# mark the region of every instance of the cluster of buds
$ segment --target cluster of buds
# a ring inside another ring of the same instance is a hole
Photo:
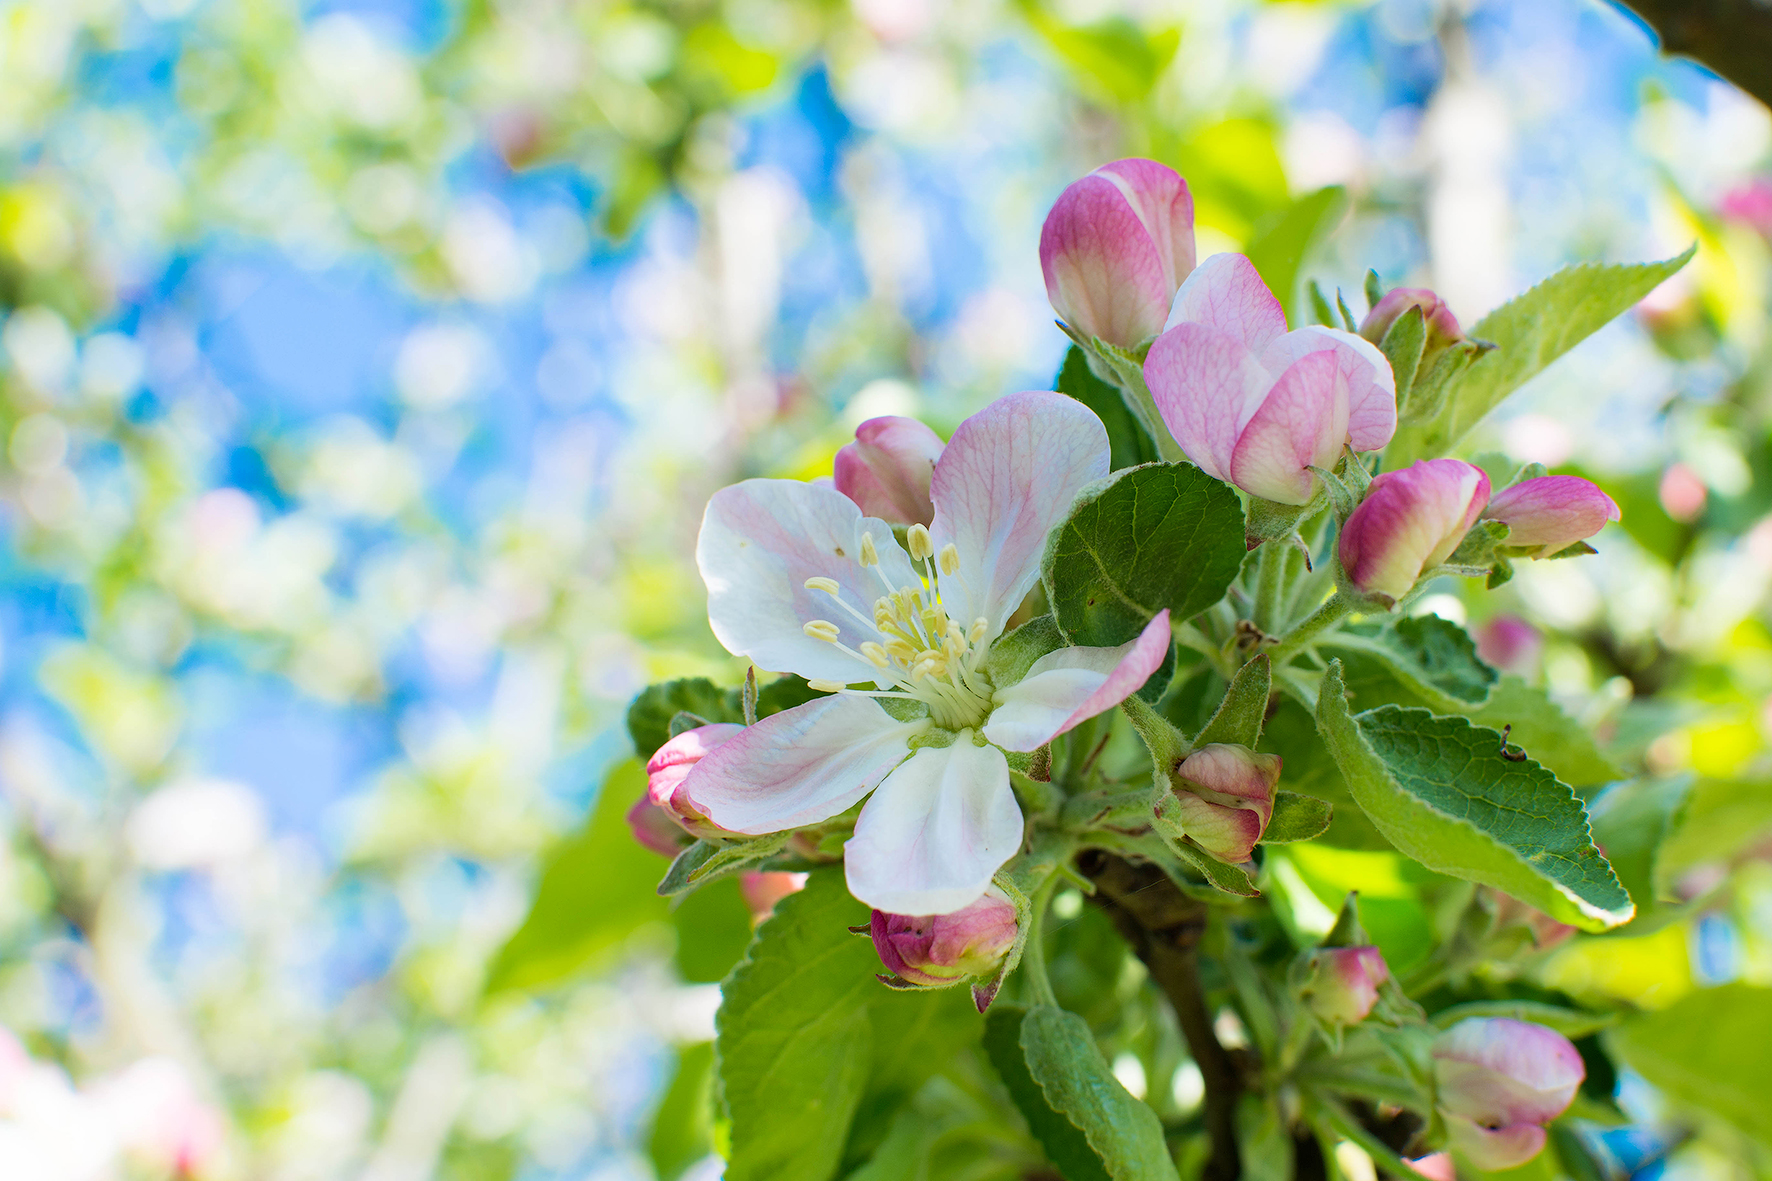
[[[1545,1126],[1568,1108],[1585,1076],[1585,1066],[1576,1048],[1566,1037],[1546,1027],[1514,1019],[1473,1017],[1459,1022],[1435,1038],[1432,1048],[1438,1110],[1447,1124],[1453,1151],[1484,1171],[1509,1169],[1526,1163],[1540,1152],[1548,1139]]]

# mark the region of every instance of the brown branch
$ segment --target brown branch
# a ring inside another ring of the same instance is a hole
[[[1098,888],[1091,901],[1106,912],[1168,998],[1205,1083],[1204,1120],[1213,1146],[1203,1181],[1236,1181],[1241,1171],[1234,1116],[1236,1099],[1243,1086],[1240,1070],[1215,1035],[1198,974],[1197,947],[1207,925],[1207,905],[1185,896],[1158,868],[1138,865],[1099,850],[1086,850],[1077,857],[1077,866]]]
[[[1664,53],[1693,59],[1772,106],[1772,6],[1761,0],[1612,0],[1620,6],[1630,9],[1657,32]]]

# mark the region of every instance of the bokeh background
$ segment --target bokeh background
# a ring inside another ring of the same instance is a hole
[[[1548,684],[1626,773],[1696,784],[1690,805],[1727,818],[1663,867],[1675,893],[1712,901],[1648,936],[1572,941],[1534,970],[1564,989],[1653,1008],[1731,980],[1772,981],[1772,632],[1772,345],[1767,342],[1772,116],[1695,65],[1658,58],[1646,29],[1599,0],[1173,0],[0,0],[0,1027],[0,1173],[23,1180],[195,1177],[282,1181],[718,1177],[704,1116],[653,1119],[664,1088],[689,1109],[724,965],[687,965],[671,924],[650,924],[513,967],[499,950],[523,922],[545,864],[567,874],[606,770],[631,755],[621,716],[639,688],[667,675],[741,676],[709,634],[691,547],[706,494],[747,474],[818,476],[858,420],[914,412],[945,429],[1000,392],[1049,387],[1067,342],[1050,321],[1035,250],[1041,218],[1063,184],[1109,158],[1146,154],[1179,167],[1197,195],[1201,255],[1241,246],[1321,186],[1345,185],[1350,203],[1305,271],[1354,298],[1364,272],[1440,290],[1466,323],[1566,262],[1663,258],[1699,242],[1695,263],[1516,397],[1481,430],[1483,447],[1596,477],[1625,508],[1592,560],[1535,564],[1495,595],[1451,585],[1429,607],[1477,623],[1504,612],[1533,626],[1490,629],[1492,654]],[[1620,1095],[1639,1123],[1609,1135],[1622,1176],[1748,1177],[1727,1133],[1684,1122],[1627,1072]]]

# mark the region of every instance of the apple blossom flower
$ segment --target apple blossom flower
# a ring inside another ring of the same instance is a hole
[[[1494,495],[1480,517],[1501,521],[1509,526],[1510,532],[1504,543],[1507,547],[1527,549],[1531,558],[1543,558],[1598,533],[1608,521],[1620,520],[1620,511],[1615,502],[1594,483],[1579,477],[1564,475],[1546,475],[1523,480]]]
[[[1454,1150],[1482,1170],[1515,1168],[1536,1156],[1546,1143],[1545,1125],[1567,1109],[1585,1076],[1585,1066],[1571,1041],[1545,1026],[1508,1018],[1471,1018],[1461,1021],[1436,1037],[1432,1048],[1438,1107],[1446,1120]]]
[[[835,456],[833,478],[837,490],[856,502],[864,514],[902,525],[929,525],[933,518],[930,485],[935,465],[945,446],[933,429],[913,418],[889,416],[869,419],[856,428],[855,441],[842,447]]]
[[[732,723],[714,723],[687,730],[673,738],[655,752],[646,765],[647,798],[687,833],[696,837],[722,837],[732,835],[711,823],[691,802],[684,788],[685,781],[693,767],[708,753],[744,730],[745,726]]]
[[[1489,481],[1482,469],[1461,460],[1444,458],[1419,461],[1407,468],[1381,474],[1373,480],[1365,498],[1342,526],[1337,552],[1346,575],[1358,590],[1397,601],[1409,592],[1423,571],[1439,564],[1449,556],[1477,520],[1488,499]]]
[[[1047,215],[1041,234],[1040,255],[1048,296],[1059,316],[1083,338],[1094,337],[1122,348],[1133,348],[1161,331],[1178,287],[1194,268],[1195,252],[1192,197],[1184,180],[1169,167],[1134,157],[1105,165],[1067,187]]]
[[[1278,755],[1260,754],[1235,744],[1207,744],[1186,757],[1172,776],[1171,787],[1179,807],[1179,818],[1185,834],[1217,859],[1236,865],[1248,860],[1271,818],[1275,791],[1283,763]]]
[[[1376,345],[1381,343],[1393,324],[1412,307],[1419,307],[1423,315],[1426,332],[1420,367],[1426,367],[1449,346],[1464,337],[1461,327],[1450,309],[1436,293],[1428,289],[1397,288],[1385,293],[1360,324],[1359,335]]]
[[[890,977],[926,987],[942,987],[992,972],[1014,946],[1018,929],[1016,908],[1003,891],[992,885],[974,902],[950,914],[910,916],[873,910],[869,929],[877,951]]]
[[[765,667],[802,674],[830,695],[760,720],[706,753],[683,782],[690,807],[727,831],[757,835],[800,828],[843,813],[871,792],[845,847],[845,873],[853,896],[889,914],[949,914],[977,900],[1023,841],[1024,821],[1010,785],[1006,752],[1030,752],[1135,692],[1161,664],[1171,645],[1167,612],[1160,612],[1136,639],[1115,648],[1065,647],[1042,656],[1013,684],[993,684],[987,665],[994,644],[1036,580],[1047,534],[1065,519],[1079,490],[1109,472],[1105,428],[1086,407],[1058,393],[1030,392],[1006,396],[962,424],[937,462],[931,485],[934,521],[912,527],[902,548],[886,521],[866,516],[835,488],[789,480],[752,479],[719,491],[709,502],[698,543],[697,559],[709,592],[709,624],[724,647]]]
[[[1306,990],[1307,1002],[1313,1013],[1324,1022],[1340,1026],[1356,1024],[1365,1019],[1377,1002],[1379,988],[1389,977],[1388,967],[1379,949],[1369,946],[1321,948],[1312,955],[1313,976]]]
[[[1166,329],[1152,346],[1144,364],[1144,376],[1162,418],[1189,459],[1210,475],[1271,502],[1303,506],[1311,500],[1319,483],[1309,467],[1332,468],[1346,447],[1365,452],[1385,446],[1397,425],[1395,382],[1388,361],[1375,346],[1353,333],[1313,326],[1288,332],[1284,312],[1247,257],[1219,253],[1201,264],[1180,288]]]

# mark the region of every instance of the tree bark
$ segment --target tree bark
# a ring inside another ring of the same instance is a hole
[[[1658,34],[1664,53],[1693,59],[1772,106],[1772,5],[1763,0],[1612,0],[1621,7],[1629,8]]]
[[[1087,850],[1078,856],[1077,866],[1098,888],[1091,901],[1106,912],[1171,1002],[1191,1054],[1205,1079],[1204,1122],[1211,1140],[1211,1155],[1204,1173],[1205,1181],[1236,1181],[1240,1174],[1240,1159],[1235,1126],[1235,1104],[1243,1083],[1238,1067],[1217,1039],[1199,979],[1197,946],[1207,926],[1207,905],[1187,897],[1157,867],[1139,866],[1099,850]]]

